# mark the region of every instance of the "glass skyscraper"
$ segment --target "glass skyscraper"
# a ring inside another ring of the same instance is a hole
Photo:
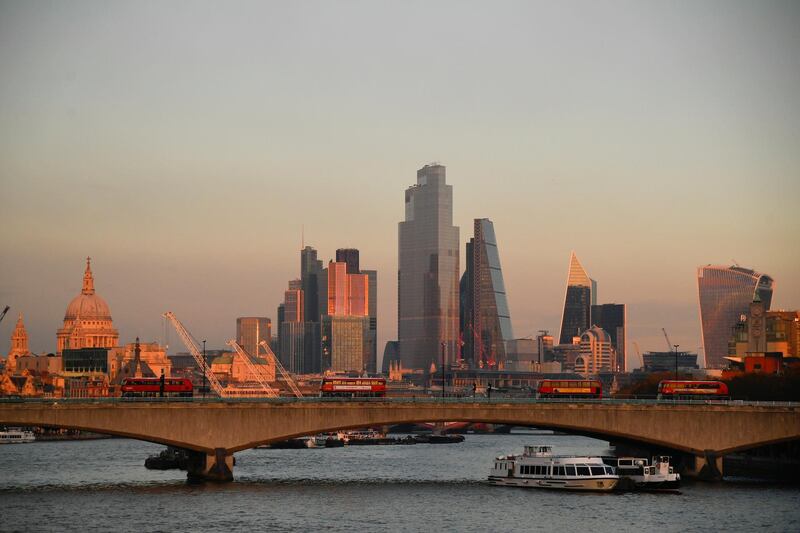
[[[740,316],[748,314],[749,306],[758,294],[766,309],[770,307],[773,289],[773,280],[770,276],[737,266],[707,266],[699,267],[697,272],[702,339],[705,355],[706,368],[723,368],[726,363],[724,357],[728,355],[728,343],[733,334],[733,329],[739,321]]]
[[[425,166],[417,172],[417,183],[405,190],[405,220],[399,223],[398,320],[398,335],[400,360],[406,369],[428,369],[433,361],[439,368],[443,343],[446,361],[453,362],[459,355],[459,228],[452,225],[453,198],[451,185],[446,185],[446,168],[438,163]]]
[[[596,304],[597,292],[596,282],[590,278],[580,263],[574,251],[571,254],[563,314],[560,330],[559,344],[572,344],[572,337],[577,337],[591,327],[591,305]]]
[[[474,237],[467,243],[466,268],[461,284],[461,299],[463,356],[475,369],[488,364],[492,366],[506,360],[506,347],[505,342],[513,339],[513,334],[500,260],[493,224],[489,219],[474,219]]]
[[[591,305],[591,319],[592,325],[596,325],[606,331],[611,339],[612,345],[615,351],[615,359],[612,363],[613,371],[618,372],[626,372],[626,306],[623,304],[607,303],[609,304]]]

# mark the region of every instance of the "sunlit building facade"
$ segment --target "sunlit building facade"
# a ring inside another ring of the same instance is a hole
[[[571,253],[565,299],[560,330],[559,344],[570,344],[573,337],[579,336],[591,326],[591,306],[596,303],[597,286],[595,281],[590,278],[574,252]]]
[[[240,346],[249,354],[255,357],[261,355],[263,350],[258,346],[261,341],[265,341],[271,344],[271,320],[266,317],[239,317],[236,321],[236,339]]]
[[[57,355],[61,355],[64,349],[101,348],[111,348],[118,345],[119,333],[114,327],[108,303],[95,292],[93,274],[91,268],[91,259],[87,257],[81,293],[68,304],[65,314],[62,328],[57,330]]]
[[[578,356],[575,360],[574,367],[574,372],[585,375],[595,374],[603,372],[611,372],[614,359],[614,350],[611,339],[607,332],[597,326],[593,326],[580,336],[580,346]]]
[[[334,372],[362,372],[366,370],[364,355],[368,346],[369,320],[368,316],[348,316],[326,315],[322,317],[321,334],[322,370]]]
[[[399,353],[403,367],[411,369],[428,369],[432,363],[440,364],[442,353],[448,362],[454,362],[459,354],[459,228],[453,225],[453,187],[446,184],[446,168],[438,164],[430,164],[417,171],[417,183],[405,190],[405,220],[399,223],[398,316],[398,331]]]
[[[488,219],[474,219],[474,236],[466,245],[466,269],[462,279],[461,302],[462,322],[461,336],[463,344],[462,357],[474,368],[479,368],[496,366],[507,360],[506,343],[514,338],[510,318],[510,314],[493,223]]]
[[[751,302],[758,297],[768,311],[771,301],[774,281],[770,276],[737,266],[717,266],[709,265],[698,268],[697,275],[702,340],[705,356],[706,368],[724,368],[728,362],[724,359],[728,354],[728,343],[733,333],[733,329],[743,315],[747,315]]]

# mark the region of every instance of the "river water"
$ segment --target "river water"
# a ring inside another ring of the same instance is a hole
[[[800,531],[800,489],[793,487],[743,480],[721,483],[686,483],[679,494],[587,494],[488,486],[485,482],[489,466],[496,455],[520,452],[525,444],[553,444],[557,453],[609,454],[608,443],[583,437],[532,433],[504,435],[467,435],[464,443],[447,445],[365,446],[330,449],[286,450],[253,449],[236,454],[235,482],[226,484],[188,484],[182,471],[148,471],[142,466],[146,457],[164,448],[150,443],[121,439],[37,443],[0,446],[0,531],[459,531],[487,533],[509,531],[660,531]]]

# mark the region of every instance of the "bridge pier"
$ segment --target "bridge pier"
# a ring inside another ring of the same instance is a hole
[[[233,454],[228,453],[225,448],[215,448],[214,453],[210,454],[204,452],[190,451],[187,467],[187,476],[189,480],[202,481],[225,482],[229,482],[233,480],[233,467],[234,465]]]
[[[723,457],[714,453],[712,450],[706,450],[703,455],[698,455],[693,457],[693,462],[691,458],[685,472],[687,476],[706,481],[721,481],[723,478]]]

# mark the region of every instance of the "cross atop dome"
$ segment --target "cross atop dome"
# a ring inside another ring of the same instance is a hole
[[[83,285],[82,294],[91,295],[95,293],[94,286],[93,277],[90,264],[91,258],[87,256],[86,260],[87,262],[83,280]]]

